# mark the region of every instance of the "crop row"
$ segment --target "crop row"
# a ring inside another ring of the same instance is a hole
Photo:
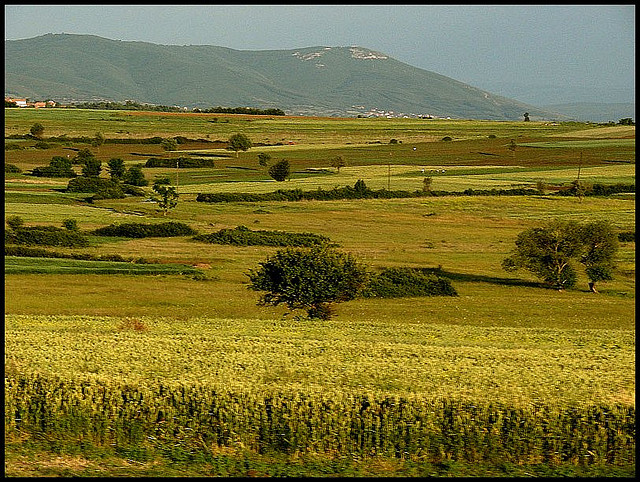
[[[100,446],[143,447],[147,450],[159,450],[179,446],[188,451],[223,446],[241,446],[257,452],[312,453],[359,456],[380,455],[403,458],[423,457],[433,460],[451,460],[472,462],[557,463],[626,465],[635,463],[635,408],[618,404],[609,406],[596,405],[559,408],[543,405],[516,408],[492,402],[476,404],[449,399],[409,399],[393,397],[377,398],[355,394],[329,398],[321,394],[283,392],[255,393],[213,389],[204,385],[161,384],[136,385],[99,381],[62,379],[37,375],[22,375],[5,379],[5,428],[7,432],[58,437],[77,437]]]

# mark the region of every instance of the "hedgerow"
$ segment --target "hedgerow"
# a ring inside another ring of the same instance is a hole
[[[381,199],[404,198],[455,195],[539,195],[539,190],[525,188],[478,190],[468,189],[463,192],[435,191],[418,190],[414,191],[400,190],[393,191],[385,189],[375,190],[369,189],[362,180],[358,180],[353,187],[348,186],[326,190],[319,188],[313,191],[304,191],[300,189],[278,190],[268,193],[199,193],[195,201],[212,203],[221,202],[254,202],[277,201],[330,200],[363,199]]]
[[[177,163],[178,168],[197,168],[214,167],[214,159],[191,158],[181,157],[176,159],[166,158],[149,158],[146,162],[144,167],[150,168],[161,167],[168,167],[175,168]]]
[[[139,264],[146,264],[149,262],[143,258],[124,257],[117,254],[94,255],[86,253],[62,253],[41,248],[36,248],[25,246],[5,246],[5,256],[26,257],[51,258],[73,259],[95,261],[104,261],[127,262]]]
[[[115,224],[96,229],[90,233],[97,236],[107,236],[137,238],[152,237],[169,237],[194,235],[198,232],[189,226],[183,223],[177,222],[167,222],[163,223],[155,224],[131,223]]]
[[[201,241],[210,243],[243,246],[257,245],[276,246],[311,247],[330,243],[330,239],[324,236],[311,233],[292,233],[281,231],[251,230],[244,226],[238,226],[235,228],[226,228],[214,233],[197,235],[193,239],[196,241]]]

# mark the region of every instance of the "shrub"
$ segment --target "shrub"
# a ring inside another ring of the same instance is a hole
[[[22,217],[15,215],[7,218],[6,223],[12,230],[16,230],[23,226],[24,225],[24,221]]]
[[[618,233],[618,240],[621,242],[635,242],[635,231],[624,231],[626,232],[622,232]]]
[[[152,224],[132,223],[114,224],[97,229],[91,232],[92,235],[102,236],[127,237],[132,238],[157,237],[168,237],[194,235],[198,233],[189,226],[183,223],[177,222],[165,222],[167,223]]]
[[[58,246],[75,247],[85,247],[89,245],[87,238],[81,233],[51,226],[36,226],[34,227],[21,227],[10,232],[5,230],[5,244],[32,245]]]
[[[96,177],[91,177],[79,176],[69,181],[66,190],[68,192],[87,192],[98,193],[96,192],[112,189],[118,189],[122,190],[117,182],[107,179]]]
[[[458,296],[457,292],[448,279],[440,277],[435,274],[426,272],[420,269],[403,267],[401,268],[386,268],[381,273],[372,276],[364,296],[371,297],[391,298],[402,297],[443,296]]]
[[[62,222],[63,227],[68,230],[71,231],[78,231],[78,225],[76,220],[74,219],[68,218],[70,219],[64,219]]]
[[[291,233],[280,231],[269,231],[263,230],[253,231],[244,226],[239,226],[232,229],[223,229],[215,233],[198,235],[193,238],[195,240],[218,244],[224,244],[242,246],[258,245],[271,246],[281,246],[308,247],[326,244],[330,242],[329,238],[319,235],[311,233]]]

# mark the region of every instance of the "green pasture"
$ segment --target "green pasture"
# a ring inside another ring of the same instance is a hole
[[[105,144],[97,148],[78,142],[36,150],[30,140],[6,140],[24,144],[26,149],[5,151],[5,161],[23,168],[23,173],[5,175],[5,217],[20,215],[26,225],[60,225],[73,218],[84,233],[114,223],[183,221],[202,235],[237,226],[323,235],[363,262],[372,273],[387,267],[441,268],[460,296],[385,299],[359,298],[336,305],[336,317],[324,322],[301,319],[284,307],[257,306],[259,293],[249,290],[247,272],[278,250],[272,247],[219,245],[195,241],[189,236],[138,239],[91,236],[86,248],[55,248],[56,252],[143,258],[153,264],[140,264],[5,256],[5,375],[52,374],[75,380],[199,384],[261,394],[276,392],[322,393],[327,396],[366,395],[496,401],[522,407],[540,403],[561,407],[590,404],[635,406],[635,242],[620,242],[613,280],[598,284],[598,294],[589,292],[585,272],[579,265],[577,286],[562,292],[548,289],[526,270],[508,274],[500,267],[521,231],[551,220],[608,221],[620,232],[635,232],[635,193],[598,197],[561,197],[548,192],[526,196],[455,196],[331,201],[206,203],[196,202],[198,192],[269,192],[279,189],[313,190],[352,186],[361,178],[370,189],[422,190],[424,177],[432,177],[432,191],[537,187],[539,183],[566,185],[577,179],[606,184],[635,183],[635,127],[570,123],[269,117],[214,114],[181,114],[63,109],[5,109],[5,136],[26,134],[34,121],[45,125],[45,136],[94,136],[97,131],[109,139],[184,136],[192,139],[172,154],[150,144]],[[145,196],[85,201],[89,193],[65,193],[66,179],[33,178],[27,171],[71,150],[89,147],[105,165],[111,157],[121,157],[129,167],[153,155],[165,157],[217,155],[213,169],[142,169],[150,184],[156,176],[168,176],[180,193],[178,205],[163,217],[146,186]],[[257,162],[259,152],[271,153],[272,163],[285,157],[292,165],[291,180],[276,183]],[[251,137],[254,147],[237,155],[195,139],[224,140],[239,131]],[[331,167],[331,158],[340,155],[347,163],[340,170]]]
[[[93,137],[98,131],[108,138],[166,137],[179,135],[214,140],[227,140],[234,132],[243,132],[256,143],[295,142],[305,144],[343,144],[365,142],[377,142],[387,143],[392,139],[408,142],[440,139],[447,136],[457,139],[472,139],[485,138],[490,135],[509,138],[528,134],[543,135],[562,134],[577,129],[573,123],[520,122],[463,120],[360,118],[329,118],[270,116],[247,116],[241,115],[114,111],[71,109],[5,109],[5,136],[28,133],[32,124],[38,122],[45,126],[45,136],[59,136],[65,134],[70,137],[85,136]]]

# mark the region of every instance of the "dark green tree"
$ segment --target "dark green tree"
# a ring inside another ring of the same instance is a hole
[[[170,185],[170,179],[165,177],[166,178],[160,178],[155,180],[152,189],[157,194],[151,197],[156,202],[162,211],[165,217],[169,210],[175,208],[177,205],[179,196],[175,187]]]
[[[266,167],[271,159],[271,155],[267,153],[262,152],[258,154],[258,161],[260,166]]]
[[[515,242],[516,247],[510,256],[503,260],[502,265],[506,271],[511,272],[521,268],[528,270],[556,289],[561,290],[574,286],[576,281],[576,272],[571,262],[580,252],[582,245],[580,238],[580,225],[574,221],[556,221],[549,222],[545,226],[527,229],[518,235]]]
[[[241,133],[238,133],[233,135],[229,138],[228,143],[227,149],[232,150],[236,152],[236,158],[238,155],[238,151],[246,151],[252,147],[252,143],[249,138],[245,135]]]
[[[72,167],[72,161],[68,158],[61,156],[54,156],[50,161],[49,166],[43,167],[37,167],[31,170],[31,174],[35,176],[44,177],[75,177],[76,174]]]
[[[584,265],[586,274],[589,279],[589,290],[597,293],[595,284],[599,281],[605,281],[613,279],[613,272],[615,268],[614,259],[619,246],[618,235],[609,221],[595,221],[582,226],[581,231],[581,239],[583,243],[583,251],[580,257],[580,262]]]
[[[283,159],[270,167],[268,172],[271,177],[277,181],[284,181],[290,177],[290,165],[288,160]]]
[[[129,167],[124,176],[123,182],[130,185],[137,186],[148,186],[148,181],[145,177],[141,167],[136,165]]]
[[[332,304],[351,300],[358,296],[366,286],[368,275],[365,268],[352,255],[338,251],[326,246],[307,248],[290,248],[279,251],[260,264],[259,268],[250,270],[248,276],[251,282],[249,289],[266,292],[260,297],[258,304],[276,306],[283,303],[290,309],[302,309],[306,311],[308,318],[330,319],[334,311]]]
[[[613,279],[614,258],[618,248],[617,235],[608,222],[593,222],[582,225],[574,221],[554,220],[541,227],[530,228],[520,233],[516,239],[516,246],[511,255],[503,260],[502,265],[505,270],[510,272],[522,268],[527,269],[550,285],[560,290],[574,286],[576,281],[576,271],[574,265],[576,261],[582,264],[589,279],[589,289],[595,293],[595,282]]]
[[[40,123],[35,123],[31,126],[30,130],[30,134],[34,137],[39,139],[43,137],[45,129],[43,125]]]
[[[94,137],[91,142],[92,147],[99,147],[105,143],[105,139],[104,135],[100,132],[96,132]]]
[[[92,156],[92,157],[87,159],[82,167],[82,175],[86,177],[99,177],[102,169],[101,164],[102,164],[100,160]]]
[[[113,158],[108,161],[108,171],[112,180],[120,181],[124,178],[126,171],[125,164],[123,160],[119,158]]]
[[[335,168],[336,168],[338,173],[340,172],[340,169],[346,165],[346,163],[342,156],[337,156],[331,159],[331,166]]]
[[[88,161],[86,160],[95,159],[95,157],[93,153],[88,149],[84,148],[79,150],[73,158],[72,161],[73,164],[84,164]]]
[[[169,151],[173,151],[177,150],[178,146],[178,141],[174,138],[166,138],[161,141],[161,146],[164,150]]]

